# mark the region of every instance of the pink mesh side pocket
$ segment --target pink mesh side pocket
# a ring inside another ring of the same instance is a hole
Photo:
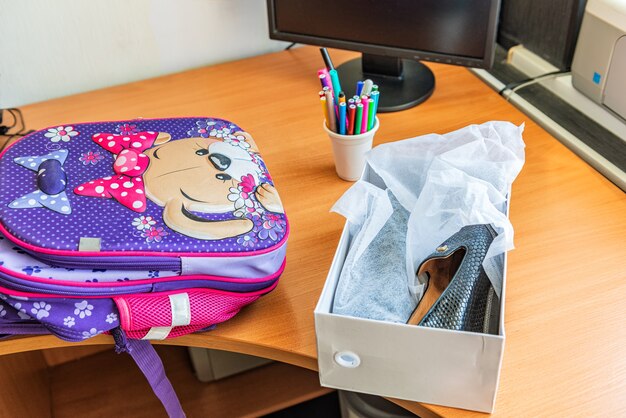
[[[207,328],[206,326],[198,325],[190,325],[188,326],[181,326],[173,327],[169,333],[166,338],[173,338],[181,336],[200,331]],[[149,333],[150,329],[144,329],[138,330],[125,331],[128,338],[137,339],[144,339]]]
[[[242,307],[251,303],[259,298],[260,294],[247,294],[243,295],[206,289],[187,289],[187,292],[168,292],[122,296],[113,298],[119,310],[121,327],[126,331],[129,337],[136,338],[133,334],[144,334],[152,328],[165,327],[172,327],[171,331],[168,336],[172,337],[196,331],[227,320],[237,314]]]

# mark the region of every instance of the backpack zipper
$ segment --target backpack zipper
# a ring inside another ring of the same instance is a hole
[[[27,293],[44,293],[52,295],[58,295],[74,297],[79,297],[98,296],[102,295],[111,296],[135,293],[148,293],[156,291],[162,291],[166,288],[170,288],[169,283],[185,283],[184,287],[180,288],[197,287],[228,292],[228,293],[245,295],[246,293],[259,291],[271,286],[278,280],[279,276],[274,277],[267,280],[255,283],[238,283],[235,290],[232,286],[227,286],[218,279],[194,280],[192,284],[187,280],[174,276],[171,281],[159,283],[141,283],[139,284],[130,282],[118,283],[111,283],[109,286],[99,287],[88,286],[88,282],[84,286],[69,286],[61,282],[53,285],[40,285],[25,283],[23,279],[13,278],[0,275],[0,286],[10,289]]]
[[[28,254],[34,258],[56,267],[73,268],[81,268],[86,267],[94,269],[103,268],[101,269],[112,268],[123,270],[167,270],[181,272],[181,261],[179,257],[159,257],[114,256],[107,257],[85,256],[66,257],[34,252],[25,250]]]

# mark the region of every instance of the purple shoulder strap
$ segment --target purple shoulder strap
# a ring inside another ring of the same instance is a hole
[[[163,363],[149,341],[143,340],[128,340],[129,351],[128,352],[135,362],[150,384],[154,393],[161,402],[170,418],[185,418],[185,413],[170,381],[165,374],[165,370],[163,367]]]
[[[110,331],[115,341],[115,349],[117,353],[128,352],[134,360],[148,381],[154,392],[161,402],[170,418],[185,418],[184,412],[177,396],[171,384],[165,373],[163,363],[152,345],[148,340],[139,340],[127,339],[125,333],[118,327]]]
[[[154,392],[162,403],[170,418],[185,418],[184,412],[177,396],[170,382],[165,373],[163,363],[152,345],[148,340],[128,340],[128,351],[148,381]]]

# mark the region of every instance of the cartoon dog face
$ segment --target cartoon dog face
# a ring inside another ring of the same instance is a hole
[[[282,206],[274,188],[268,184],[259,184],[258,167],[251,154],[257,152],[256,144],[249,134],[242,132],[236,132],[228,144],[219,138],[187,138],[169,142],[169,137],[161,137],[156,146],[145,151],[151,162],[143,176],[147,197],[157,204],[164,207],[163,217],[166,224],[171,228],[185,235],[200,239],[221,239],[250,232],[254,224],[247,218],[222,221],[211,221],[194,215],[191,211],[206,213],[225,213],[234,211],[234,203],[228,199],[230,189],[238,185],[243,176],[253,175],[254,184],[260,185],[255,192],[258,201],[269,210],[282,213]]]
[[[150,160],[150,164],[144,175],[147,196],[161,207],[171,200],[181,200],[188,210],[210,213],[233,212],[233,204],[227,198],[229,188],[236,185],[244,174],[253,173],[258,181],[255,170],[256,166],[249,153],[239,147],[229,145],[216,138],[189,138],[169,142],[145,151]],[[251,151],[256,152],[256,145],[247,134]]]

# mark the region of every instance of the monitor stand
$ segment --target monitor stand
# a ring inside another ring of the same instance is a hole
[[[348,98],[352,96],[355,92],[357,81],[362,81],[369,78],[379,86],[380,98],[378,112],[392,112],[407,109],[417,105],[428,99],[434,91],[435,85],[434,75],[430,69],[418,61],[363,53],[361,58],[351,60],[337,67],[342,87]]]

